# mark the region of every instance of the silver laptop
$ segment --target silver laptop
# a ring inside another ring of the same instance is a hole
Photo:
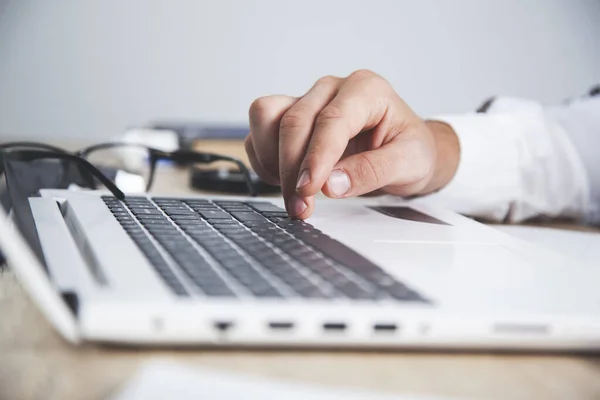
[[[534,247],[464,217],[420,203],[388,199],[318,200],[315,215],[306,222],[289,220],[279,200],[236,197],[225,198],[149,196],[128,196],[124,202],[104,192],[88,191],[47,190],[29,200],[29,206],[18,216],[18,230],[0,211],[0,244],[20,282],[53,326],[70,342],[106,342],[140,345],[169,345],[339,347],[566,349],[596,349],[600,347],[600,268],[573,262],[552,252]]]

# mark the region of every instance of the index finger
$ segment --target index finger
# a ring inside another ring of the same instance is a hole
[[[380,92],[383,79],[370,72],[361,71],[351,74],[333,99],[320,113],[315,121],[314,130],[301,165],[297,190],[299,196],[312,196],[319,192],[326,182],[333,168],[343,155],[349,141],[361,132],[376,126],[384,119],[388,108],[387,101],[377,101],[383,97]]]

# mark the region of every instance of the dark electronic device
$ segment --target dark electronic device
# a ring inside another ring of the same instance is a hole
[[[190,186],[195,189],[214,192],[219,192],[243,195],[248,195],[248,188],[243,178],[242,174],[238,171],[225,168],[219,169],[205,169],[195,168],[191,170],[190,179]],[[250,174],[253,185],[259,195],[279,193],[280,187],[267,184],[262,180],[252,170]]]

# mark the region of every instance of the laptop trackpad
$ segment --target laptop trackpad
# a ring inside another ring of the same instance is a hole
[[[568,312],[596,302],[592,283],[586,281],[583,274],[573,274],[569,264],[545,262],[531,254],[522,253],[497,244],[455,243],[381,242],[375,241],[369,246],[368,255],[375,262],[385,267],[393,276],[409,285],[438,304],[463,311],[474,310],[489,312],[504,310]],[[574,292],[573,287],[582,289]]]

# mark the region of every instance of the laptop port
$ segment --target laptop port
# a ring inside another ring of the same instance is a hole
[[[233,322],[229,321],[216,321],[214,324],[215,329],[216,329],[221,332],[225,332],[229,330],[234,326]]]
[[[397,324],[393,323],[377,323],[373,325],[373,329],[375,333],[392,333],[397,332],[398,328]]]
[[[294,324],[293,322],[281,321],[275,321],[273,322],[269,322],[268,327],[272,330],[281,331],[290,330],[294,328]]]
[[[342,332],[346,330],[347,326],[347,324],[346,323],[332,322],[327,322],[323,324],[323,329],[326,331],[334,332],[334,331],[338,332]]]

